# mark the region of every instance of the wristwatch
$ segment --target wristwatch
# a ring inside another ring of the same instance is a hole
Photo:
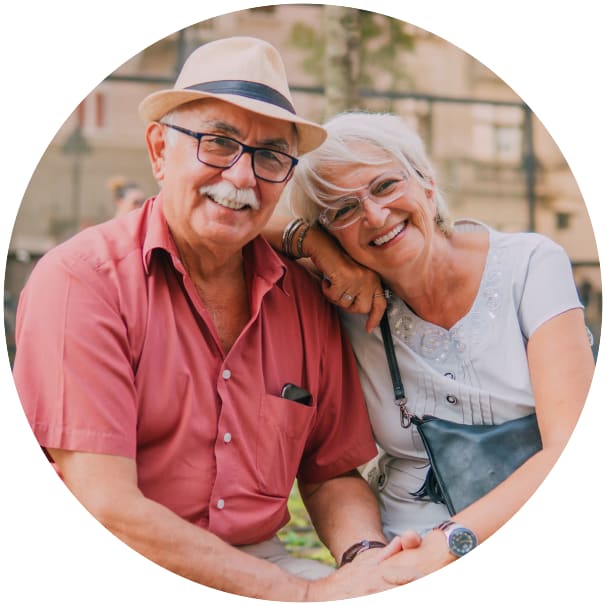
[[[446,520],[439,525],[434,529],[441,530],[445,534],[450,552],[456,557],[460,557],[466,554],[476,547],[478,542],[476,536],[473,531],[451,520]]]
[[[361,541],[356,543],[350,547],[344,552],[340,563],[340,567],[346,564],[351,562],[355,557],[364,551],[371,549],[378,548],[382,548],[386,546],[385,543],[378,541],[370,541],[365,539]]]

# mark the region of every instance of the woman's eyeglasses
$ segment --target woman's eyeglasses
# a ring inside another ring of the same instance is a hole
[[[392,203],[406,192],[409,181],[406,175],[401,172],[389,172],[377,177],[365,188],[366,192],[362,195],[349,195],[341,197],[330,203],[320,212],[319,219],[321,224],[332,230],[339,230],[350,226],[362,217],[365,211],[363,205],[366,200],[370,200],[375,204],[382,206]]]

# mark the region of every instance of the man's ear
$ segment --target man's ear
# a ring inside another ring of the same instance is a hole
[[[153,175],[158,182],[163,181],[166,146],[164,127],[157,122],[151,122],[146,129],[145,138]]]

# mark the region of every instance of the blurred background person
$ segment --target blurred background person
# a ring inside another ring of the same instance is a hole
[[[145,195],[139,184],[133,181],[129,181],[119,175],[109,180],[108,186],[112,194],[114,205],[114,217],[119,217],[141,206],[145,200]]]

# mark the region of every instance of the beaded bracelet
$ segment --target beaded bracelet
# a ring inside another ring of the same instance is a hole
[[[291,243],[294,231],[300,223],[300,219],[295,218],[290,221],[286,226],[283,232],[282,237],[282,249],[284,253],[288,256],[292,256],[291,247]]]
[[[300,230],[298,235],[296,248],[297,252],[297,258],[303,258],[305,255],[303,249],[303,241],[305,237],[311,226],[310,224],[305,222]]]
[[[292,251],[292,240],[294,235],[299,228],[306,223],[303,219],[297,218],[290,221],[285,228],[283,232],[282,239],[282,249],[284,253],[288,256],[292,258],[296,258]]]
[[[292,230],[293,226],[297,223],[298,219],[292,219],[286,226],[282,234],[282,252],[290,257],[290,240],[292,237]]]

